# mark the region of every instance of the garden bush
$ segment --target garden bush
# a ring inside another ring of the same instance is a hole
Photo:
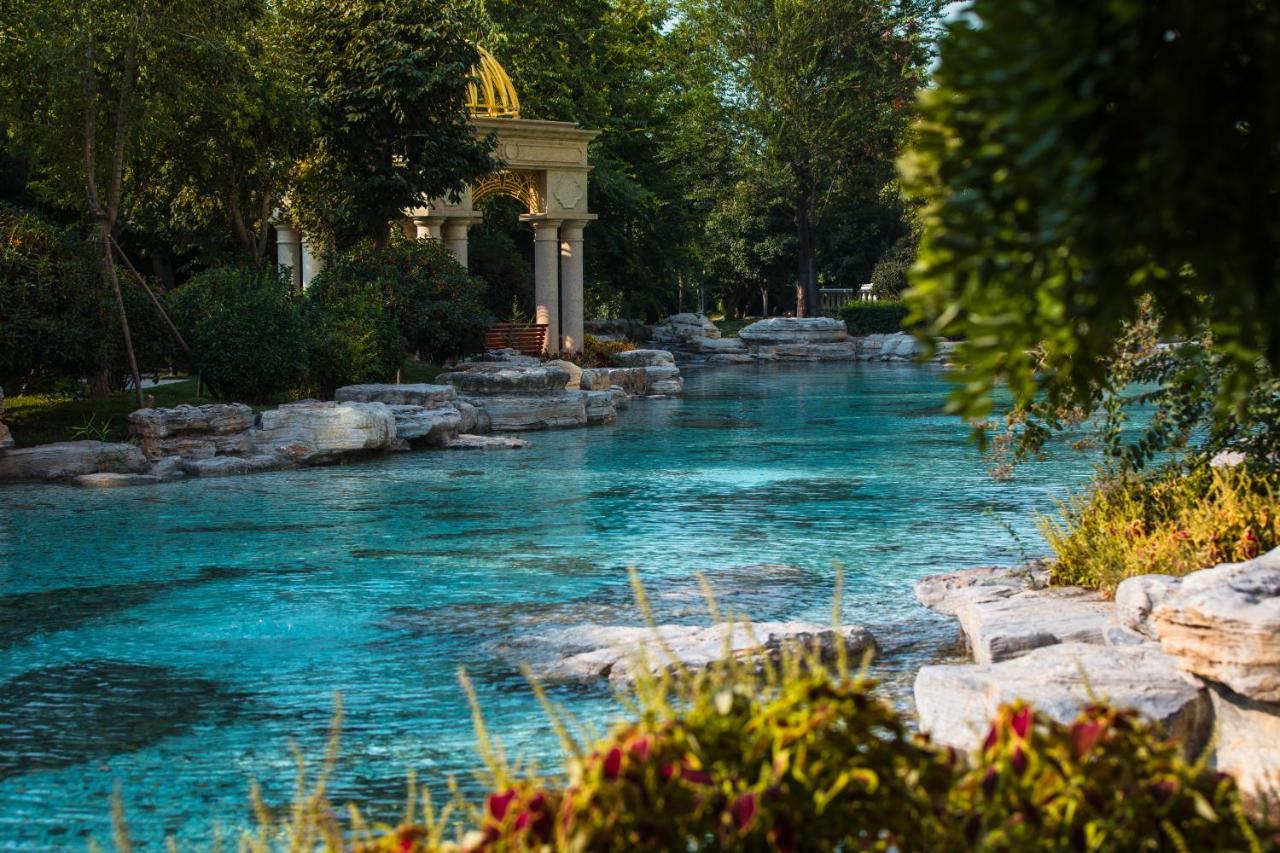
[[[385,305],[398,324],[409,351],[418,354],[422,359],[437,362],[482,349],[484,334],[493,320],[485,304],[485,283],[467,271],[439,241],[410,239],[396,235],[388,246],[378,248],[366,243],[333,258],[318,278],[344,282],[344,287],[369,286],[380,292]]]
[[[1221,563],[1248,560],[1280,544],[1280,474],[1243,467],[1219,468],[1201,465],[1185,471],[1176,467],[1149,474],[1119,473],[1097,479],[1088,493],[1062,503],[1058,519],[1042,519],[1043,533],[1057,557],[1052,570],[1054,583],[1083,586],[1110,592],[1126,577],[1151,573],[1182,575]]]
[[[613,357],[618,352],[632,351],[637,348],[633,342],[625,340],[605,340],[586,333],[582,353],[574,355],[574,359],[580,366],[593,368],[618,366]]]
[[[872,334],[890,334],[903,331],[908,310],[903,302],[882,300],[883,301],[856,301],[848,303],[841,309],[840,316],[845,322],[850,335],[861,336]]]
[[[916,258],[918,236],[909,232],[895,241],[875,265],[871,275],[874,295],[879,299],[898,300],[909,286],[908,273]]]
[[[197,361],[192,366],[218,395],[226,399],[265,401],[273,396],[302,387],[308,376],[308,341],[300,297],[292,291],[287,272],[282,269],[229,266],[213,268],[197,275],[172,294],[173,315]]]
[[[388,304],[382,281],[363,277],[360,265],[336,262],[318,275],[307,287],[305,309],[308,328],[308,374],[310,390],[328,399],[337,387],[352,384],[390,381],[403,363],[408,350],[400,321]]]

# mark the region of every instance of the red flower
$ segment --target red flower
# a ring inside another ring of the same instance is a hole
[[[649,756],[651,749],[651,742],[649,738],[645,737],[640,737],[633,740],[629,746],[629,753],[640,762],[646,761]]]
[[[983,751],[986,752],[995,746],[998,738],[998,734],[996,726],[992,725],[989,730],[983,744]]]
[[[515,789],[509,789],[501,794],[492,794],[487,798],[486,807],[489,814],[496,820],[500,822],[505,818],[509,807],[516,795]]]
[[[1071,731],[1076,757],[1081,758],[1091,750],[1099,738],[1103,727],[1101,723],[1095,720],[1085,722],[1078,722],[1073,725]]]
[[[420,827],[411,827],[402,827],[397,834],[398,848],[401,853],[410,853],[414,848],[415,844],[426,837],[426,831]]]
[[[660,768],[660,775],[663,780],[670,780],[675,774],[675,766],[671,763],[665,763]]]
[[[1024,739],[1026,738],[1031,725],[1032,713],[1030,707],[1024,707],[1016,711],[1011,718],[1011,725],[1013,730],[1018,737]]]
[[[615,746],[609,752],[606,756],[603,763],[603,772],[606,779],[616,779],[621,773],[623,758],[622,750]]]
[[[755,816],[757,808],[757,799],[755,793],[747,792],[738,797],[731,806],[732,815],[737,827],[741,829],[747,827]]]
[[[682,771],[681,777],[695,784],[708,785],[712,784],[712,776],[708,771],[687,768]]]

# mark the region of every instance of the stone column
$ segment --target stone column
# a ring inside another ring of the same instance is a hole
[[[561,331],[562,351],[567,353],[582,352],[584,345],[583,262],[583,229],[587,222],[578,220],[566,220],[560,228],[560,285],[562,326]]]
[[[416,235],[417,239],[433,239],[439,241],[443,239],[442,228],[443,218],[439,217],[414,217],[413,222],[416,229]]]
[[[538,324],[546,324],[547,332],[544,350],[550,353],[558,353],[560,349],[560,316],[558,268],[557,258],[559,247],[559,230],[560,220],[544,219],[529,221],[534,230],[535,319]]]
[[[321,257],[311,251],[312,245],[303,234],[301,242],[301,285],[304,290],[323,269],[323,261]]]
[[[290,279],[294,290],[302,290],[302,248],[299,230],[290,223],[276,223],[277,245],[277,258],[278,266],[290,268]]]
[[[444,222],[442,230],[444,244],[452,253],[460,264],[465,268],[468,263],[468,231],[471,224],[470,220],[449,219]]]

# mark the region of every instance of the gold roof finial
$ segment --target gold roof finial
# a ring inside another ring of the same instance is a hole
[[[519,100],[513,84],[508,74],[489,51],[482,47],[477,47],[480,59],[477,65],[471,69],[472,76],[477,79],[468,85],[467,108],[472,116],[519,118],[520,109]]]

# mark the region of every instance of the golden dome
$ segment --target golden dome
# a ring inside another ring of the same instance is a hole
[[[478,47],[480,62],[470,70],[475,81],[468,85],[467,109],[473,116],[518,118],[520,109],[518,97],[510,77],[491,53],[482,47]]]

